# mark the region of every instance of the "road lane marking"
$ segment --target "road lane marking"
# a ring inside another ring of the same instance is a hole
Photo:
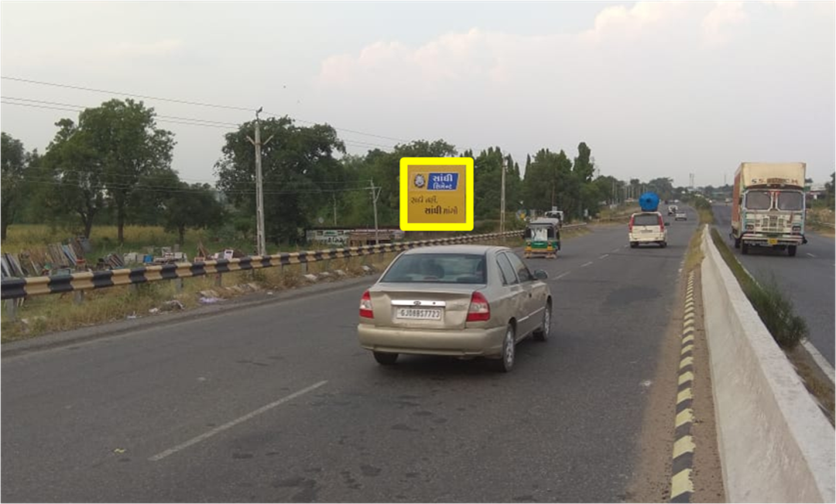
[[[621,250],[621,248],[617,248],[612,251],[613,253],[617,252]]]
[[[191,446],[207,439],[221,432],[229,429],[241,423],[251,419],[276,407],[304,394],[314,390],[326,384],[328,381],[322,381],[255,410],[245,415],[213,429],[202,434],[176,446],[151,457],[148,460],[153,462],[158,461]]]
[[[570,273],[572,272],[570,271],[563,273],[554,278],[557,280],[566,276]]]
[[[582,268],[585,267],[589,266],[589,265],[593,264],[593,261],[591,261],[586,263],[581,266]]]
[[[813,254],[808,252],[806,254],[811,257],[814,258],[815,258],[817,257]]]
[[[609,254],[604,254],[598,258],[601,259],[605,258],[609,256]]]

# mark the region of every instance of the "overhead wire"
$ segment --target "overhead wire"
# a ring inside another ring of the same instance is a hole
[[[257,109],[250,107],[244,107],[203,102],[130,93],[66,84],[50,82],[7,76],[0,76],[0,79],[30,84],[55,87],[114,95],[128,96],[139,98],[187,105],[230,110],[253,112]],[[395,137],[370,133],[359,130],[344,128],[331,125],[334,129],[348,132],[360,135],[408,143],[408,140]],[[291,118],[296,121],[307,124],[317,124],[316,122],[299,118]],[[267,115],[277,117],[290,116],[286,114],[280,114],[269,112],[263,112]]]

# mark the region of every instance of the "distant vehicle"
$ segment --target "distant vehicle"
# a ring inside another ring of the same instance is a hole
[[[805,204],[804,185],[806,173],[806,163],[755,163],[743,162],[735,173],[732,201],[731,232],[735,247],[741,249],[742,254],[748,254],[750,246],[760,246],[787,250],[790,257],[796,256],[798,245],[808,243],[804,234],[805,216]]]
[[[629,226],[629,241],[631,248],[636,248],[642,244],[657,244],[663,248],[667,247],[667,235],[666,224],[663,220],[662,214],[658,212],[640,212],[631,215]]]
[[[534,256],[544,256],[547,258],[555,258],[557,253],[561,249],[560,230],[560,220],[553,218],[540,218],[529,222],[524,233],[525,245],[524,254],[526,258],[530,258]]]
[[[548,218],[557,219],[559,222],[559,224],[562,228],[564,221],[564,211],[553,209],[544,213],[544,217]]]
[[[678,211],[678,207],[675,205],[671,205],[669,206],[668,207],[668,215],[673,215]]]
[[[684,212],[678,211],[675,215],[675,221],[684,220],[682,221],[687,221],[687,214]]]
[[[373,352],[376,361],[382,365],[394,365],[400,353],[456,356],[462,358],[481,356],[496,359],[498,370],[509,372],[515,363],[515,344],[529,335],[540,341],[546,341],[551,333],[552,298],[549,286],[544,281],[549,277],[544,271],[536,270],[532,273],[522,260],[509,248],[471,245],[451,245],[411,249],[398,256],[389,266],[378,281],[361,296],[359,313],[358,336],[362,347]]]

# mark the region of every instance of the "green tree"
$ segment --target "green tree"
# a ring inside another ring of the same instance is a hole
[[[177,231],[179,243],[183,247],[187,229],[204,229],[218,226],[222,223],[224,218],[222,205],[218,202],[214,189],[208,184],[196,184],[190,185],[184,182],[178,182],[175,188],[178,190],[170,192],[167,200],[164,204],[164,214],[165,230],[170,231]]]
[[[101,168],[108,197],[114,207],[119,243],[124,243],[124,228],[127,220],[132,195],[141,187],[140,183],[144,177],[156,171],[169,169],[175,143],[171,132],[157,128],[154,109],[145,107],[143,103],[128,99],[123,101],[114,99],[104,103],[99,107],[85,109],[79,116],[78,129],[86,134],[82,137]]]
[[[55,125],[60,128],[55,137],[48,147],[37,177],[42,186],[36,197],[39,203],[40,215],[52,222],[74,222],[73,215],[80,221],[82,234],[89,238],[93,224],[105,205],[105,175],[101,157],[90,146],[89,133],[81,129],[71,119],[62,119]]]
[[[1,232],[2,236],[0,239],[5,240],[7,235],[7,230],[26,203],[25,192],[22,190],[26,180],[29,157],[22,142],[3,132],[0,149],[0,159],[2,167],[2,177],[0,185],[2,203]]]
[[[475,219],[498,219],[501,205],[502,177],[503,160],[506,164],[505,190],[506,204],[506,211],[513,211],[519,207],[519,190],[521,183],[518,166],[509,155],[504,155],[499,147],[492,147],[481,152],[474,160],[474,190],[475,196],[474,209]],[[462,156],[473,157],[472,152],[466,151]]]
[[[308,226],[320,208],[332,201],[332,194],[351,189],[343,166],[334,156],[335,152],[345,153],[345,147],[334,129],[327,125],[315,125],[308,127],[298,127],[287,117],[261,120],[262,139],[273,139],[262,146],[262,169],[264,189],[264,214],[266,239],[276,244],[282,241],[297,243],[303,239],[300,230]],[[222,158],[216,165],[216,172],[219,177],[218,188],[245,213],[255,217],[255,160],[254,149],[247,137],[253,134],[255,123],[250,122],[242,125],[236,132],[227,133]]]

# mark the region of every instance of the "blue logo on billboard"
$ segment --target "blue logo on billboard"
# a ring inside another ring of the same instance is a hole
[[[429,173],[429,179],[428,190],[456,190],[458,182],[458,173]]]

